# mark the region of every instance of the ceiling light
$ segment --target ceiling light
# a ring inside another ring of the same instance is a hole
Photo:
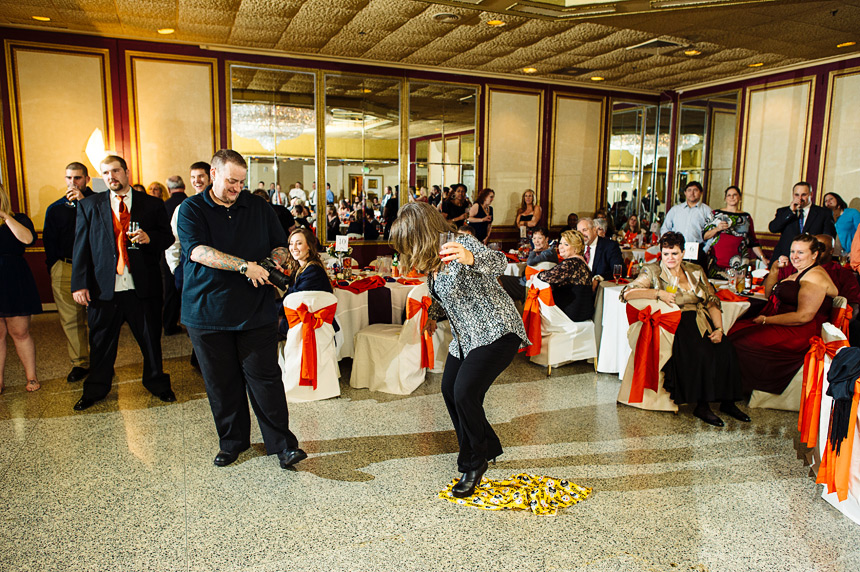
[[[538,71],[536,68],[532,67],[526,67],[521,70],[525,73],[530,74],[536,73]]]
[[[42,22],[46,22],[51,21],[51,18],[50,17],[40,16],[32,16],[32,19]]]
[[[501,27],[506,25],[506,22],[496,19],[492,19],[494,20],[490,20],[486,21],[486,24],[493,27]]]
[[[369,88],[365,88],[361,91],[364,93],[370,93],[373,91]]]
[[[176,31],[172,28],[162,28],[157,30],[158,34],[167,35],[172,34]]]
[[[847,47],[856,45],[856,42],[852,41],[848,41],[850,42],[846,42],[838,44],[836,47],[839,48]]]
[[[601,76],[592,76],[590,79],[593,81],[603,81],[605,78]]]
[[[753,63],[748,65],[748,67],[760,67],[764,65],[764,63],[762,62],[756,62],[758,63]]]
[[[701,54],[701,51],[693,49],[692,49],[684,51],[686,52],[683,53],[688,56],[697,56]]]

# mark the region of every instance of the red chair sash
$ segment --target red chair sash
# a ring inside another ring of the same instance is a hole
[[[432,336],[425,328],[427,322],[429,317],[429,309],[432,303],[432,299],[428,296],[424,296],[420,301],[414,298],[407,298],[406,316],[407,320],[412,318],[419,312],[421,312],[420,320],[421,336],[421,368],[431,368],[435,360]]]
[[[525,276],[526,280],[530,279],[534,276],[540,273],[543,270],[529,266],[528,265],[525,269]]]
[[[311,386],[315,391],[317,387],[317,362],[316,329],[320,328],[324,323],[331,324],[334,318],[337,304],[329,305],[314,312],[310,312],[306,304],[302,304],[295,309],[285,308],[285,314],[291,329],[302,323],[302,355],[299,386]]]
[[[806,443],[808,447],[815,447],[817,441],[822,393],[824,357],[827,355],[833,358],[839,349],[849,345],[848,341],[842,340],[826,343],[819,336],[813,336],[810,340],[810,347],[804,359],[802,391],[798,421],[798,429],[802,443]]]
[[[642,326],[636,345],[634,357],[634,367],[629,403],[642,403],[645,388],[657,391],[659,383],[660,327],[674,334],[678,327],[681,317],[680,310],[663,314],[660,309],[653,313],[649,307],[639,310],[627,303],[626,310],[629,325],[641,320]]]
[[[547,306],[555,306],[551,288],[540,289],[534,286],[530,286],[528,290],[527,297],[524,305],[523,320],[526,332],[531,345],[519,351],[526,351],[526,356],[534,356],[540,353],[542,346],[542,339],[540,306],[539,301],[543,301]]]
[[[855,383],[849,422],[848,433],[846,438],[842,441],[838,455],[830,443],[829,435],[822,455],[822,459],[817,478],[816,483],[825,485],[829,493],[836,492],[839,502],[847,499],[849,490],[851,462],[858,407],[858,401],[860,401],[860,377]]]
[[[648,262],[652,262],[656,260],[660,257],[660,253],[652,253],[647,250],[644,253],[644,259],[646,263]]]
[[[840,308],[834,307],[831,313],[831,323],[838,328],[848,337],[849,333],[849,323],[853,316],[853,309],[850,305],[846,305],[846,307]]]

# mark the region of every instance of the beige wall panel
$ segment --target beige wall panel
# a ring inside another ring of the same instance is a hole
[[[137,114],[136,143],[140,160],[137,173],[131,172],[132,180],[148,186],[153,181],[165,182],[167,177],[177,174],[187,178],[189,166],[194,162],[202,160],[209,161],[217,148],[213,120],[212,68],[209,64],[136,59],[131,60],[134,67],[134,91]]]
[[[109,132],[106,120],[101,56],[15,50],[15,62],[17,73],[19,104],[19,117],[24,186],[28,211],[37,231],[42,231],[46,207],[62,196],[65,189],[64,168],[69,162],[78,161],[88,166],[91,176],[97,175],[97,168],[90,164],[85,153],[87,141],[97,127],[107,136]]]
[[[491,90],[489,96],[487,162],[487,186],[495,190],[494,209],[494,225],[512,225],[524,190],[537,187],[541,98],[539,94],[510,93]]]
[[[859,194],[857,190],[857,181],[860,170],[860,72],[855,74],[836,77],[833,87],[826,149],[824,177],[822,189],[826,192],[836,192],[848,202],[855,196]]]
[[[446,164],[444,168],[445,185],[449,186],[460,181],[460,137],[446,138],[445,151],[445,156]],[[471,189],[473,196],[477,198],[477,189]]]
[[[569,98],[558,98],[555,114],[555,147],[553,151],[553,171],[551,183],[551,201],[549,219],[551,225],[566,225],[569,212],[576,212],[581,216],[590,216],[596,208],[601,155],[600,154],[602,111],[601,101],[580,100]]]
[[[810,82],[754,91],[749,98],[746,148],[744,160],[743,187],[744,194],[743,208],[752,215],[758,227],[763,228],[771,221],[777,208],[788,204],[793,184],[803,177],[804,156],[810,93]]]
[[[719,111],[714,111],[712,118],[711,152],[709,181],[707,182],[709,194],[713,203],[711,208],[718,208],[723,197],[723,192],[732,182],[732,167],[734,163],[736,138],[736,114]]]

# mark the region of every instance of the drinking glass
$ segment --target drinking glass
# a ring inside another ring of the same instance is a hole
[[[623,266],[620,264],[616,264],[614,265],[613,266],[613,274],[614,280],[617,284],[618,282],[622,276],[622,270]]]
[[[131,237],[132,234],[137,232],[140,228],[139,227],[139,223],[135,222],[129,222],[129,225],[127,233],[129,240],[131,244],[126,248],[131,249],[139,249],[139,247],[135,241]]]
[[[672,276],[670,284],[667,286],[666,291],[671,293],[675,293],[679,290],[678,289],[679,280],[677,276]]]
[[[76,208],[77,204],[78,201],[75,199],[70,201],[67,197],[64,206],[71,208]],[[70,186],[67,189],[66,195],[67,194],[75,187]]]
[[[442,258],[441,251],[444,244],[455,241],[455,237],[454,233],[450,232],[443,232],[439,234],[439,239],[440,259]],[[447,263],[446,262],[439,274],[449,274]]]

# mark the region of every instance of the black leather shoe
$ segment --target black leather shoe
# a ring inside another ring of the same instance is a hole
[[[693,413],[695,417],[696,417],[711,425],[718,427],[724,427],[724,422],[707,407],[696,407]]]
[[[480,482],[488,467],[486,459],[479,468],[474,470],[468,471],[462,474],[460,480],[452,488],[452,496],[459,498],[469,497],[473,495],[476,487]]]
[[[221,467],[224,467],[229,465],[236,461],[240,453],[233,453],[226,451],[221,450],[216,456],[214,460],[214,465]]]
[[[307,458],[307,454],[300,448],[294,449],[286,449],[276,454],[280,462],[280,468],[285,469]]]
[[[76,366],[75,365],[70,372],[67,377],[67,382],[74,383],[82,380],[89,374],[89,369]]]
[[[725,403],[722,403],[720,407],[720,411],[727,414],[736,419],[743,422],[749,422],[751,421],[750,417],[738,408],[736,404],[729,402]]]
[[[77,403],[73,407],[74,410],[79,411],[83,411],[89,408],[99,401],[99,399],[93,399],[85,397],[81,397]]]
[[[165,391],[156,395],[161,401],[166,402],[176,402],[176,396],[172,390],[169,389]]]

